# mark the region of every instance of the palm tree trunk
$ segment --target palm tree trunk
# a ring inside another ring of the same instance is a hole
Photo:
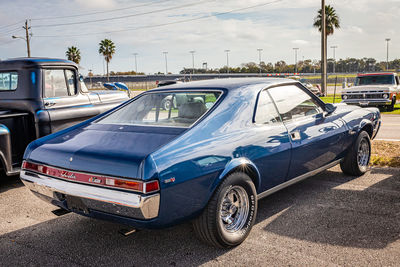
[[[109,63],[110,62],[106,61],[107,71],[107,80],[109,83]]]

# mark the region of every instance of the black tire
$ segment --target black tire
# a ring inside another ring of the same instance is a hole
[[[350,149],[344,159],[340,164],[341,170],[346,174],[354,176],[361,176],[367,172],[371,154],[371,146],[370,137],[366,131],[362,131],[359,135],[356,141]]]
[[[249,176],[243,173],[237,172],[231,174],[222,182],[213,195],[205,209],[199,217],[193,221],[193,226],[196,233],[201,240],[213,246],[223,248],[228,248],[236,246],[242,243],[248,236],[255,221],[257,210],[257,195],[255,187]],[[234,203],[241,203],[241,207],[237,207]],[[237,199],[232,201],[229,200],[229,196]],[[229,224],[227,220],[233,220]],[[232,209],[237,211],[233,213]]]
[[[394,111],[394,107],[396,103],[396,97],[393,97],[392,100],[392,102],[390,106],[387,106],[387,111]]]

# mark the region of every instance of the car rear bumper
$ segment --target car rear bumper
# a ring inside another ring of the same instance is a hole
[[[71,211],[81,213],[90,216],[91,211],[132,218],[140,220],[149,220],[157,217],[159,213],[160,199],[160,194],[158,193],[146,196],[134,193],[81,184],[65,181],[47,176],[27,171],[21,171],[20,177],[24,184],[36,195],[42,199],[55,205],[61,206]]]

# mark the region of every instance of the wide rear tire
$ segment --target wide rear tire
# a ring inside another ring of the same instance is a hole
[[[193,221],[194,230],[201,240],[215,247],[228,248],[236,246],[242,243],[248,236],[255,221],[257,210],[257,196],[255,187],[249,176],[243,173],[236,172],[228,176],[217,189],[203,212],[198,218]]]
[[[346,174],[354,176],[361,176],[367,172],[371,154],[371,145],[370,138],[367,132],[361,131],[356,141],[350,149],[344,159],[340,164],[341,170]]]

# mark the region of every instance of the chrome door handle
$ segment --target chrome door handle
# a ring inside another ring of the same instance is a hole
[[[45,105],[46,107],[50,107],[56,104],[55,102],[45,102]]]
[[[295,141],[301,140],[301,136],[299,131],[293,131],[295,132],[291,132],[290,135],[292,140]]]

